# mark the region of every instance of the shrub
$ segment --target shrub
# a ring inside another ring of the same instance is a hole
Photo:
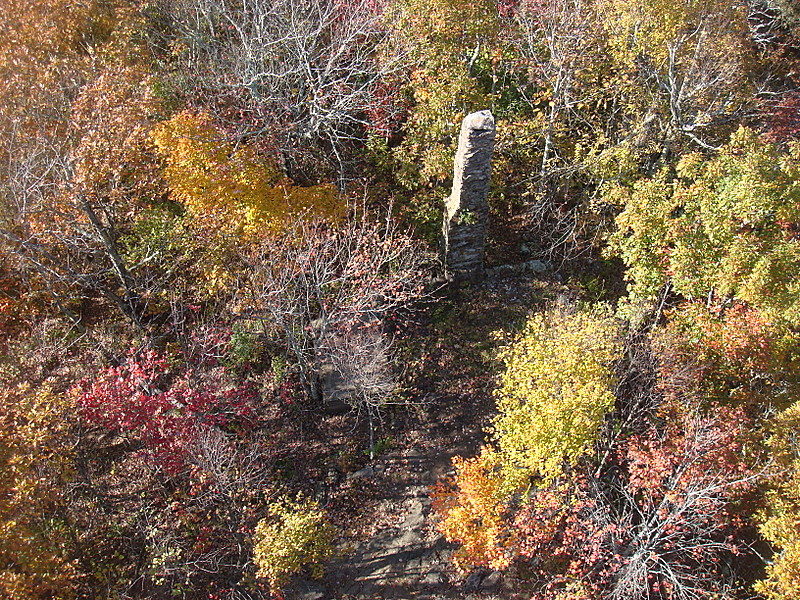
[[[478,456],[467,460],[457,456],[452,460],[457,475],[453,486],[440,486],[434,496],[434,508],[442,517],[439,528],[447,539],[460,545],[452,557],[458,571],[467,572],[475,565],[486,566],[496,569],[504,569],[509,566],[514,544],[513,536],[507,516],[509,495],[501,470],[502,458],[492,447],[484,446]]]
[[[606,309],[572,314],[557,310],[530,318],[520,337],[500,355],[506,366],[497,393],[499,414],[494,421],[491,444],[483,447],[479,456],[471,459],[454,458],[455,480],[450,488],[440,488],[436,495],[436,509],[442,518],[439,528],[448,540],[460,544],[453,560],[459,570],[467,571],[473,566],[487,566],[497,570],[507,568],[519,550],[519,541],[513,526],[513,514],[518,504],[532,492],[530,483],[547,484],[562,475],[565,465],[574,465],[596,442],[603,418],[614,406],[612,363],[620,356],[621,348],[618,326]]]
[[[270,506],[268,517],[260,521],[255,529],[254,550],[254,560],[258,570],[256,576],[267,580],[270,590],[274,593],[279,592],[291,576],[300,572],[304,567],[308,567],[316,578],[322,575],[322,563],[332,555],[332,546],[335,530],[326,520],[324,513],[318,503],[308,500],[284,498]]]
[[[800,541],[797,534],[800,517],[800,459],[796,432],[800,429],[800,403],[795,403],[776,417],[771,424],[770,448],[776,468],[771,481],[771,486],[766,495],[767,504],[764,511],[759,515],[761,535],[774,546],[775,554],[766,569],[766,577],[756,584],[756,590],[769,600],[782,600],[799,597],[800,591]]]
[[[593,445],[604,415],[614,406],[612,363],[620,356],[621,348],[618,326],[606,310],[568,314],[558,311],[536,315],[529,320],[521,336],[501,356],[506,367],[496,394],[499,413],[494,422],[494,436],[507,464],[547,480],[559,476],[564,464],[572,464]]]

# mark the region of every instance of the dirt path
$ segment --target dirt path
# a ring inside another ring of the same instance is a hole
[[[431,497],[432,486],[452,469],[452,456],[474,456],[483,441],[493,407],[492,391],[497,383],[492,374],[492,360],[497,343],[490,334],[522,318],[548,292],[541,284],[502,282],[471,290],[468,299],[456,295],[437,309],[432,329],[415,350],[415,355],[428,357],[419,368],[420,379],[414,385],[427,400],[423,409],[407,411],[396,428],[399,437],[396,449],[354,473],[340,474],[333,488],[363,485],[365,490],[356,489],[350,520],[340,524],[346,531],[337,558],[327,565],[327,576],[321,581],[298,580],[285,594],[286,600],[489,600],[514,598],[500,574],[478,571],[465,578],[455,572],[449,559],[453,549],[436,530]]]
[[[451,469],[451,459],[455,452],[435,455],[412,452],[406,455],[387,458],[386,468],[391,469],[392,462],[401,465],[409,480],[391,486],[392,492],[380,501],[379,510],[393,511],[398,515],[397,524],[381,529],[369,539],[352,545],[345,543],[341,549],[341,555],[328,566],[329,575],[322,582],[298,581],[286,594],[287,600],[444,600],[470,598],[490,598],[498,583],[496,576],[486,578],[487,573],[477,573],[466,580],[455,573],[449,561],[452,548],[436,530],[431,513],[431,488],[439,478]],[[384,476],[381,471],[370,476],[379,479]]]

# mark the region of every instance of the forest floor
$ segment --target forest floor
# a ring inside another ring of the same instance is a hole
[[[454,548],[437,531],[431,496],[438,482],[452,473],[452,457],[476,455],[494,410],[493,396],[499,365],[496,352],[533,309],[570,295],[569,288],[547,278],[513,277],[502,279],[490,279],[478,285],[451,290],[431,305],[419,326],[404,341],[409,360],[408,403],[387,410],[379,435],[378,453],[372,460],[352,449],[353,432],[345,429],[346,416],[331,416],[319,424],[321,434],[334,446],[342,439],[335,466],[330,467],[322,493],[341,532],[336,556],[327,566],[326,576],[321,580],[297,579],[285,593],[286,600],[310,600],[415,599],[422,600],[515,598],[513,575],[477,570],[465,576],[456,572],[449,559]]]

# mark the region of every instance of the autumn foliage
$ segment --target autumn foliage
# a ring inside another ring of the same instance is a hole
[[[487,566],[497,569],[508,568],[513,555],[514,534],[507,517],[509,510],[509,489],[500,471],[503,465],[501,455],[493,449],[485,446],[477,457],[467,459],[457,458],[452,462],[456,473],[455,485],[444,484],[437,490],[435,508],[443,517],[440,529],[447,539],[459,542],[459,547],[454,556],[455,565],[463,572],[468,572],[474,565]]]
[[[335,530],[326,520],[322,509],[314,501],[291,500],[284,498],[270,505],[269,516],[259,522],[255,529],[254,561],[258,567],[257,576],[266,579],[271,590],[278,593],[287,582],[290,576],[298,573],[304,568],[310,568],[315,576],[321,576],[323,562],[330,557],[332,550],[332,542]]]
[[[386,490],[388,473],[358,480],[343,473],[370,464],[389,445],[401,456],[418,434],[467,448],[434,493],[439,530],[452,544],[458,572],[501,570],[516,593],[543,600],[795,600],[800,594],[800,464],[797,460],[800,302],[800,11],[792,0],[159,0],[0,0],[0,596],[16,600],[65,598],[264,600],[292,588],[293,577],[320,574]],[[464,289],[442,283],[436,258],[443,200],[450,193],[454,150],[464,115],[490,108],[497,126],[490,193],[486,280]],[[471,321],[444,324],[448,305],[474,303],[474,320],[495,319],[492,337]],[[485,443],[468,446],[468,422],[485,428]],[[489,296],[508,300],[501,310],[481,304]]]
[[[0,595],[11,600],[77,597],[80,570],[73,554],[70,526],[67,520],[52,517],[63,510],[66,494],[65,486],[72,478],[72,459],[75,453],[70,448],[71,429],[76,425],[70,413],[75,407],[65,395],[56,392],[46,383],[37,387],[23,384],[3,391],[0,415],[0,529],[3,541],[0,551]]]
[[[77,405],[87,423],[129,435],[133,434],[144,447],[155,463],[162,466],[169,472],[174,472],[183,467],[187,456],[204,429],[236,429],[248,427],[253,417],[254,391],[247,386],[221,390],[219,383],[209,385],[197,382],[190,370],[182,374],[172,374],[167,360],[151,351],[138,358],[131,354],[122,366],[110,369],[85,383],[77,399]]]
[[[518,551],[518,537],[511,525],[514,511],[512,500],[520,492],[525,496],[538,486],[547,486],[576,464],[591,448],[598,435],[603,417],[613,404],[611,366],[620,350],[615,322],[600,310],[593,314],[567,314],[557,311],[532,318],[519,338],[501,355],[505,367],[497,403],[499,413],[492,429],[492,446],[484,446],[476,458],[454,460],[456,476],[453,487],[439,490],[439,509],[443,518],[440,528],[447,538],[462,545],[457,553],[457,565],[464,571],[475,565],[485,565],[497,569],[507,568]],[[554,369],[553,356],[558,362]]]
[[[291,181],[281,176],[275,162],[257,151],[252,145],[244,144],[238,147],[226,138],[225,130],[215,125],[209,114],[183,112],[156,126],[150,135],[166,164],[164,175],[172,198],[183,205],[202,229],[212,231],[226,231],[239,236],[278,229],[301,217],[334,218],[341,216],[342,211],[334,187],[328,184],[306,187],[294,186]]]
[[[597,436],[604,416],[614,405],[612,365],[620,353],[619,333],[612,317],[598,308],[597,313],[566,315],[556,311],[548,315],[536,315],[529,321],[519,339],[500,355],[506,367],[497,394],[498,417],[494,421],[494,436],[506,461],[530,475],[552,481],[590,449]]]
[[[536,590],[535,598],[564,597],[590,600],[608,596],[635,599],[652,592],[657,598],[713,598],[728,591],[725,564],[749,549],[739,540],[747,522],[736,516],[736,506],[753,491],[758,475],[753,466],[759,457],[746,451],[749,418],[744,408],[703,401],[702,379],[687,378],[670,370],[673,346],[658,346],[663,358],[650,389],[629,390],[611,383],[612,361],[623,367],[616,324],[601,313],[567,315],[557,312],[532,319],[522,336],[503,353],[505,368],[498,396],[498,416],[491,434],[495,447],[484,447],[476,459],[454,459],[455,482],[438,490],[437,508],[442,518],[440,529],[447,538],[459,543],[455,563],[464,571],[479,565],[503,570],[513,564],[524,565]],[[603,404],[594,397],[562,412],[559,403],[579,396],[582,389],[609,399]],[[537,435],[536,419],[553,419],[548,435]],[[596,417],[579,419],[583,407],[597,407]],[[510,427],[525,415],[524,426]],[[522,375],[525,381],[506,387]]]

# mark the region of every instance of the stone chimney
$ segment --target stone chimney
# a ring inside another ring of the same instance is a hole
[[[490,164],[495,138],[495,121],[490,111],[484,110],[467,115],[463,121],[454,166],[453,190],[446,203],[443,227],[444,247],[442,252],[446,278],[451,281],[479,280],[484,275],[484,257],[488,220],[488,196],[491,168]]]

